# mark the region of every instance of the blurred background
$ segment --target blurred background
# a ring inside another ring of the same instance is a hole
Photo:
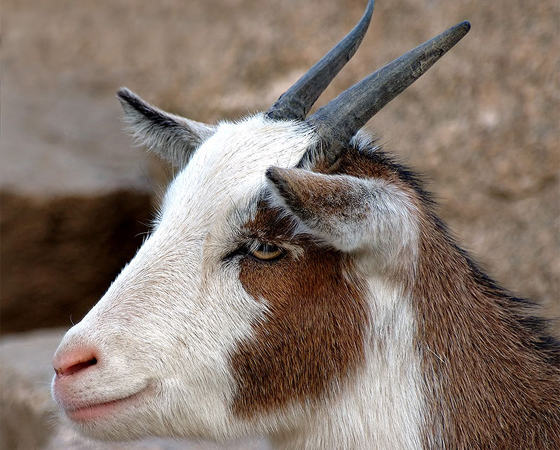
[[[265,110],[302,74],[354,26],[364,11],[366,0],[110,0],[79,2],[72,0],[2,0],[1,164],[0,169],[1,291],[0,330],[3,335],[3,367],[9,354],[18,355],[18,366],[9,370],[34,372],[23,365],[28,357],[49,365],[36,378],[50,373],[49,361],[61,331],[80,319],[96,302],[141,243],[171,170],[134,146],[124,130],[120,108],[114,96],[120,85],[129,87],[145,99],[169,111],[210,123]],[[366,126],[391,150],[426,179],[440,206],[440,213],[461,242],[502,285],[541,304],[546,317],[560,318],[560,50],[560,5],[559,1],[483,0],[378,0],[370,29],[359,51],[317,103],[318,107],[377,68],[461,20],[471,20],[472,31],[426,75],[386,107]],[[36,428],[45,437],[19,448],[47,448],[56,427]],[[57,327],[57,331],[15,335],[26,331]],[[10,407],[31,413],[10,396]],[[69,448],[91,448],[83,444],[68,444]]]

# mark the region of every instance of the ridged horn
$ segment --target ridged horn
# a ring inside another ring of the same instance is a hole
[[[306,119],[316,130],[324,143],[332,148],[333,155],[328,155],[330,159],[335,159],[340,148],[347,145],[352,138],[362,127],[368,121],[389,102],[421,76],[450,49],[466,35],[470,28],[470,23],[466,21],[458,24],[405,54],[375,72],[344,92]]]
[[[374,7],[374,0],[369,0],[366,10],[357,25],[331,50],[278,99],[276,103],[267,111],[267,116],[273,119],[282,120],[292,119],[303,120],[307,115],[312,106],[334,78],[355,53],[361,43],[370,23]]]

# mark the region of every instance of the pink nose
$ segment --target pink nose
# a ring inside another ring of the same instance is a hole
[[[81,347],[77,348],[64,351],[56,354],[53,360],[53,366],[58,378],[73,375],[83,371],[97,364],[98,360],[98,356],[95,349],[88,347]]]

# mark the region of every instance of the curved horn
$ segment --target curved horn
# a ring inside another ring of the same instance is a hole
[[[339,72],[355,53],[367,30],[373,13],[374,5],[374,0],[369,0],[366,10],[358,24],[329,52],[280,97],[277,101],[267,112],[267,116],[273,119],[295,119],[303,120],[317,99]]]
[[[346,146],[359,129],[389,102],[415,81],[422,75],[464,36],[470,30],[470,23],[465,21],[458,24],[407,53],[378,70],[338,96],[311,116],[305,120],[317,130],[323,141],[332,147],[332,152],[337,153],[342,146]],[[336,155],[332,155],[328,158],[334,160]]]

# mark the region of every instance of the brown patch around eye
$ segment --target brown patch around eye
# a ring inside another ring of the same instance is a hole
[[[289,242],[303,249],[298,256],[290,252],[272,264],[265,264],[253,258],[241,259],[240,281],[247,292],[258,301],[265,301],[271,310],[265,321],[254,325],[255,337],[240,344],[230,360],[238,390],[233,402],[233,411],[240,416],[249,417],[255,413],[278,409],[292,402],[312,401],[328,395],[333,386],[344,383],[364,361],[364,333],[368,320],[367,307],[360,281],[347,275],[353,273],[351,262],[346,255],[320,245],[310,237],[299,237]],[[291,233],[290,218],[280,219],[278,213],[263,204],[254,220],[246,227],[263,241],[277,242],[280,237],[289,241]]]

